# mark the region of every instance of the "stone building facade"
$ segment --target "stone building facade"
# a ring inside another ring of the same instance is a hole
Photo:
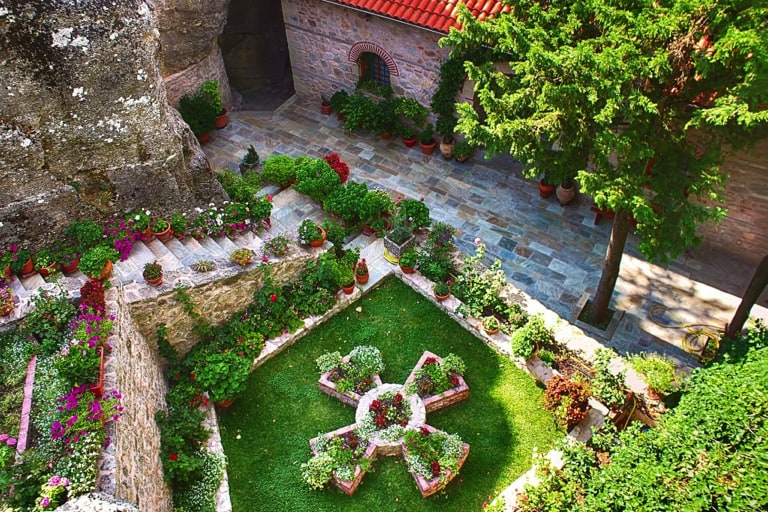
[[[296,93],[300,96],[320,100],[321,95],[329,96],[338,89],[353,91],[360,75],[356,58],[363,52],[375,53],[386,62],[395,94],[415,98],[423,105],[428,106],[438,82],[440,66],[450,51],[437,45],[442,34],[381,17],[369,15],[351,9],[317,0],[283,0],[283,11]]]

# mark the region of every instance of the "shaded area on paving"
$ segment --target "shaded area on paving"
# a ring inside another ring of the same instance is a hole
[[[561,207],[555,198],[540,199],[534,182],[521,177],[521,165],[509,156],[484,160],[480,151],[466,164],[445,160],[438,155],[423,155],[417,147],[408,149],[397,139],[383,140],[370,134],[346,132],[334,115],[322,115],[318,103],[292,98],[274,112],[234,112],[229,126],[212,134],[211,141],[203,147],[213,167],[236,169],[249,143],[254,145],[263,159],[272,153],[319,156],[335,151],[351,166],[351,178],[413,198],[424,197],[434,219],[447,222],[459,229],[458,245],[463,252],[473,254],[475,236],[483,239],[488,247],[488,257],[501,259],[508,281],[569,321],[574,321],[585,294],[595,293],[611,228],[610,220],[604,219],[596,226],[589,196],[581,195],[569,206]],[[686,339],[694,329],[721,330],[734,312],[753,269],[711,249],[692,250],[666,267],[645,262],[637,249],[636,238],[630,238],[611,306],[625,312],[614,334],[605,342],[622,354],[653,350],[666,353],[687,366],[694,362]],[[666,310],[672,320],[663,325],[648,312]],[[752,315],[768,318],[768,309],[755,307]],[[768,293],[763,294],[761,304],[768,305]]]

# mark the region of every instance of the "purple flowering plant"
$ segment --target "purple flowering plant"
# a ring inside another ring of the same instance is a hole
[[[97,433],[103,436],[102,421],[117,421],[123,413],[123,408],[120,401],[123,397],[116,389],[98,399],[88,390],[87,386],[83,384],[74,388],[66,395],[58,399],[58,404],[55,419],[51,425],[51,439],[60,440],[66,445],[79,442],[91,433]]]
[[[127,260],[131,253],[134,243],[140,237],[140,231],[135,225],[133,219],[129,218],[127,219],[115,219],[113,223],[105,228],[105,233],[109,239],[113,241],[114,249],[118,252],[121,261]]]
[[[53,475],[46,483],[42,485],[40,493],[36,501],[36,505],[33,510],[36,512],[44,510],[54,510],[66,500],[67,488],[70,484],[69,480],[65,477],[61,477],[57,475]]]

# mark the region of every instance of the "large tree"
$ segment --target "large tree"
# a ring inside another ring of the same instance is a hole
[[[762,136],[768,124],[768,5],[765,0],[555,0],[549,1],[513,0],[511,12],[489,20],[477,21],[464,8],[460,15],[462,30],[453,30],[441,43],[455,47],[454,53],[471,56],[471,48],[491,48],[495,62],[465,61],[465,69],[474,86],[484,116],[467,104],[459,104],[458,130],[473,142],[485,146],[488,155],[508,152],[526,165],[524,172],[531,178],[545,173],[556,182],[576,178],[582,190],[593,197],[598,207],[615,212],[614,224],[592,310],[592,321],[605,321],[629,231],[636,225],[640,250],[647,259],[665,262],[676,257],[685,247],[698,242],[697,227],[702,222],[721,219],[726,213],[718,204],[726,176],[718,170],[726,151],[740,148]]]

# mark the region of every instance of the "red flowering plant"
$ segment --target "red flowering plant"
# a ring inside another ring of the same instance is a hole
[[[461,358],[455,354],[451,353],[440,362],[435,357],[428,357],[420,368],[416,371],[414,380],[407,385],[406,390],[409,393],[416,393],[423,398],[434,395],[438,395],[446,391],[459,385],[459,377],[463,375],[466,370],[465,364]]]
[[[453,473],[457,473],[459,468],[458,463],[464,452],[463,442],[457,434],[449,434],[423,426],[418,430],[406,430],[404,437],[404,449],[405,460],[410,472],[420,475],[428,480],[436,478],[444,480],[449,470]]]
[[[261,289],[254,293],[254,301],[240,318],[241,322],[250,325],[252,330],[259,333],[266,339],[276,338],[285,332],[293,332],[304,325],[303,321],[299,318],[292,304],[291,297],[273,282],[271,278],[267,278]]]
[[[356,265],[355,270],[357,276],[364,276],[369,273],[368,268],[365,257],[364,259],[363,257],[362,259],[358,261]]]
[[[338,153],[332,153],[322,157],[338,175],[342,184],[346,182],[348,179],[350,172],[349,166],[344,162],[339,157]]]
[[[106,307],[103,282],[96,280],[88,280],[80,289],[81,301],[81,305],[96,311],[104,311]]]
[[[368,418],[361,427],[368,430],[368,419],[373,425],[375,430],[384,431],[390,429],[393,431],[393,436],[388,437],[400,437],[402,430],[390,427],[405,427],[410,419],[412,412],[409,401],[404,396],[401,392],[387,391],[379,395],[377,399],[373,400],[370,404]]]
[[[589,407],[588,400],[591,394],[589,383],[576,377],[571,379],[561,375],[554,375],[547,383],[543,399],[545,408],[554,413],[556,419],[559,424],[569,430],[581,421],[587,415]]]
[[[328,434],[320,436],[316,439],[313,449],[315,454],[308,462],[301,465],[303,479],[314,489],[321,489],[329,482],[334,475],[341,481],[352,481],[355,476],[355,470],[358,465],[365,471],[370,467],[371,460],[363,457],[368,446],[368,442],[366,438],[354,429],[340,434],[332,435]]]

